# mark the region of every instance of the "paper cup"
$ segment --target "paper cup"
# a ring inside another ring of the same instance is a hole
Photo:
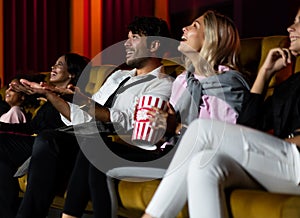
[[[152,110],[152,107],[156,107],[165,111],[167,110],[167,101],[159,97],[148,95],[142,95],[137,104],[134,119],[135,120],[134,125],[133,131],[132,138],[133,143],[139,145],[153,145],[159,141],[162,137],[164,134],[165,130],[163,129],[156,129],[152,128],[151,123],[149,119],[150,114],[149,116],[147,113]]]

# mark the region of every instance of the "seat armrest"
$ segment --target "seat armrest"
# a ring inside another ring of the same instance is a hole
[[[114,178],[121,180],[136,181],[141,181],[141,179],[147,179],[145,180],[154,179],[158,179],[163,177],[166,171],[166,169],[157,168],[145,167],[119,167],[110,170],[105,174],[109,177]]]
[[[166,171],[166,169],[157,168],[145,167],[118,167],[108,171],[106,174],[107,176],[107,183],[109,192],[111,199],[112,218],[113,218],[117,217],[118,205],[118,198],[117,194],[115,181],[122,180],[130,181],[134,182],[138,182],[155,179],[159,179],[163,177]]]

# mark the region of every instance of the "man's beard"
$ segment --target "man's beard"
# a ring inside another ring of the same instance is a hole
[[[126,64],[130,67],[139,69],[145,66],[146,63],[149,58],[147,57],[143,57],[145,58],[138,58],[131,60],[127,61]]]

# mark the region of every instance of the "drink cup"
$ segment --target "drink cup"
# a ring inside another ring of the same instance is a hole
[[[156,107],[165,111],[167,110],[167,101],[164,99],[160,97],[149,95],[142,95],[138,101],[136,108],[134,119],[134,125],[132,137],[132,142],[137,145],[148,146],[149,146],[149,148],[154,145],[161,139],[164,134],[165,130],[160,128],[156,129],[152,127],[152,124],[148,117],[152,116],[147,113],[152,110],[153,107]]]

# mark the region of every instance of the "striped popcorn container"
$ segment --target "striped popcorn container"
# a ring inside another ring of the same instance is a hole
[[[167,110],[167,101],[159,97],[148,95],[145,95],[141,96],[137,104],[134,119],[135,120],[134,125],[132,137],[132,141],[136,144],[153,145],[160,140],[163,135],[165,131],[166,130],[160,129],[156,129],[152,128],[151,123],[149,119],[148,111],[152,110],[152,107],[156,107],[163,110]]]

